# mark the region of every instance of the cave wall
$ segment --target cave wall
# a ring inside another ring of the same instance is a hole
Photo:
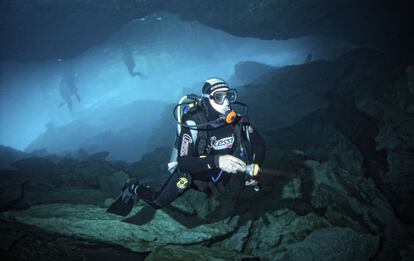
[[[8,0],[0,2],[0,37],[2,41],[0,49],[0,60],[29,61],[69,58],[77,55],[106,39],[113,33],[134,19],[138,19],[160,11],[176,12],[185,20],[197,20],[209,26],[240,36],[268,39],[287,39],[310,35],[318,35],[343,39],[354,43],[371,45],[387,52],[393,52],[402,57],[412,59],[412,54],[407,55],[408,48],[413,44],[413,29],[414,19],[410,12],[414,4],[407,0],[392,2],[383,0],[379,1],[349,1],[345,0],[335,1],[320,0],[316,1],[302,0],[293,2],[288,0],[256,0],[238,1],[234,0],[220,1],[216,0],[204,1],[177,0],[169,1],[156,0],[146,1],[81,1],[15,1]]]

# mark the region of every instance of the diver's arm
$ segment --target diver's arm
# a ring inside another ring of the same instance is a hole
[[[213,155],[201,157],[197,156],[196,145],[196,141],[193,140],[190,129],[183,127],[181,131],[178,143],[178,153],[177,160],[180,171],[188,173],[194,173],[205,172],[210,170],[216,168],[215,159]]]

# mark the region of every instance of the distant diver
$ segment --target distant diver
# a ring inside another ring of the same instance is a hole
[[[135,69],[136,66],[132,51],[130,47],[127,43],[123,42],[121,44],[122,55],[122,59],[128,70],[128,74],[129,73],[131,77],[139,76],[142,79],[146,79],[147,77],[143,74]]]
[[[259,174],[265,155],[265,145],[263,139],[251,125],[247,117],[247,105],[237,101],[237,91],[229,87],[226,82],[218,78],[209,78],[202,87],[202,96],[191,94],[184,96],[174,108],[174,112],[177,122],[177,135],[168,166],[170,177],[158,192],[140,183],[136,178],[131,177],[127,181],[118,197],[107,210],[110,213],[125,216],[129,214],[137,200],[141,199],[156,210],[168,205],[190,188],[217,196],[224,185],[228,184],[233,175],[244,175],[246,186],[252,186],[257,192],[259,188]],[[245,108],[245,112],[241,114],[236,112],[232,109],[231,104],[237,104]]]
[[[309,52],[304,61],[304,63],[310,63],[312,60],[313,56],[312,52]]]
[[[78,93],[78,90],[76,86],[75,81],[76,75],[70,71],[65,71],[65,72],[60,75],[59,75],[58,79],[59,83],[59,92],[63,100],[59,105],[59,107],[61,107],[66,104],[70,112],[73,112],[72,105],[72,96],[75,96],[78,102],[81,102],[81,99]]]

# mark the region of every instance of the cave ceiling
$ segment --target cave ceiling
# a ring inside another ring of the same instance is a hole
[[[311,35],[339,38],[354,43],[370,45],[383,50],[404,50],[413,44],[413,30],[412,1],[360,0],[248,0],[241,1],[237,0],[115,0],[108,1],[92,0],[39,0],[35,1],[23,0],[18,1],[4,0],[0,2],[0,37],[1,41],[0,60],[7,61],[29,62],[74,57],[91,47],[104,41],[112,34],[118,31],[132,20],[137,19],[162,11],[176,13],[184,20],[200,22],[208,26],[219,29],[238,36],[268,39],[287,39]]]

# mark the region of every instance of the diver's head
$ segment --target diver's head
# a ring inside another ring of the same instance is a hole
[[[237,101],[237,91],[229,88],[228,84],[223,80],[219,78],[211,78],[206,80],[202,88],[202,96],[207,99],[210,106],[217,112],[224,115],[231,110],[230,103]]]

